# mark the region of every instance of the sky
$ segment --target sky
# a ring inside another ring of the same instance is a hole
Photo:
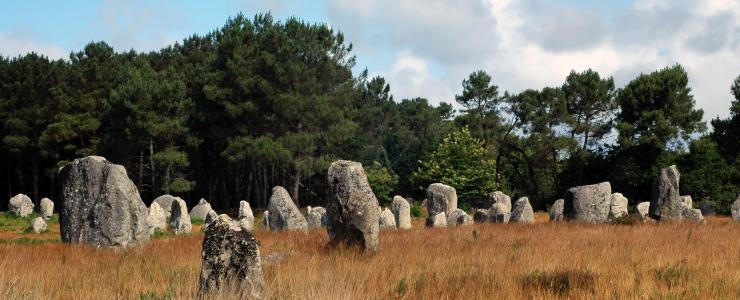
[[[85,1],[1,0],[0,5],[0,55],[13,57],[33,51],[54,58],[65,58],[73,51],[79,51],[90,41],[105,41],[118,50],[154,51],[194,34],[205,34],[222,26],[228,18],[241,12],[248,16],[269,11],[279,20],[294,16],[313,23],[325,23],[344,34],[353,45],[357,60],[356,73],[368,68],[371,75],[386,77],[396,100],[421,96],[435,103],[443,102],[453,103],[455,95],[461,93],[461,81],[474,71],[483,70],[489,73],[500,90],[516,93],[528,88],[539,89],[548,86],[560,86],[570,71],[596,70],[604,77],[612,76],[618,88],[638,75],[679,63],[689,72],[690,83],[697,105],[705,110],[705,120],[728,116],[731,97],[729,89],[734,78],[740,75],[740,0],[617,0],[599,1],[577,0],[471,0],[467,1],[439,0],[304,0],[151,1],[91,0]]]

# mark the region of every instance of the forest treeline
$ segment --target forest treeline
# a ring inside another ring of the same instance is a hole
[[[458,111],[450,104],[431,105],[425,98],[393,99],[391,88],[382,77],[369,78],[367,71],[353,75],[355,60],[350,43],[337,31],[324,24],[311,24],[295,18],[277,22],[267,13],[250,19],[239,14],[221,28],[203,36],[195,35],[153,53],[117,52],[104,42],[94,42],[63,60],[52,60],[34,53],[16,57],[0,57],[0,193],[4,206],[14,193],[26,193],[35,201],[55,193],[54,177],[61,166],[79,156],[100,155],[113,162],[124,165],[146,203],[164,193],[183,196],[191,204],[205,197],[218,209],[234,208],[244,198],[259,208],[266,206],[272,186],[283,185],[301,205],[322,205],[327,191],[326,172],[329,162],[341,158],[363,162],[374,190],[383,203],[396,194],[422,199],[424,187],[434,180],[458,184],[462,205],[473,205],[491,189],[499,189],[515,196],[529,196],[535,209],[544,209],[570,186],[608,181],[634,203],[649,198],[652,180],[661,167],[676,163],[682,172],[681,193],[692,195],[697,202],[712,201],[724,212],[740,190],[740,159],[738,155],[740,123],[740,78],[728,84],[734,97],[729,118],[712,120],[710,131],[702,120],[703,111],[695,107],[686,72],[679,64],[638,76],[619,89],[612,80],[590,70],[571,71],[561,86],[530,89],[514,94],[500,91],[488,73],[477,70],[464,79],[455,100]]]

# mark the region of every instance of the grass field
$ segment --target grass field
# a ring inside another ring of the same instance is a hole
[[[536,225],[515,225],[483,224],[447,229],[425,229],[421,220],[415,220],[412,231],[381,231],[379,253],[371,256],[349,249],[327,249],[328,238],[325,230],[316,230],[305,233],[272,233],[257,229],[255,235],[262,242],[261,252],[269,299],[502,299],[567,297],[572,298],[620,299],[648,298],[661,299],[740,299],[740,224],[734,224],[728,217],[709,217],[706,225],[680,224],[594,225],[566,223],[546,223],[547,215],[538,213]],[[0,216],[0,299],[169,299],[194,298],[198,282],[202,236],[197,225],[192,235],[158,237],[141,246],[124,250],[102,249],[60,244],[58,223],[51,224],[48,232],[37,235],[23,232],[23,219],[8,223],[5,216]]]

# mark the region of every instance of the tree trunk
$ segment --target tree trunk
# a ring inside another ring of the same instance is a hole
[[[167,165],[165,172],[163,184],[164,191],[166,194],[170,194],[169,184],[170,182],[170,173],[171,165]]]
[[[38,204],[39,198],[39,188],[38,163],[38,159],[37,154],[33,154],[32,157],[32,185],[33,199],[34,203]]]
[[[139,166],[138,174],[138,178],[137,183],[140,189],[142,188],[144,172],[144,151],[143,147],[140,147]]]
[[[155,169],[156,171],[154,160],[153,158],[154,152],[153,140],[151,138],[149,141],[149,151],[150,169],[151,189],[150,187],[151,194],[151,198],[155,198],[157,194],[156,178],[156,174]]]
[[[300,172],[296,171],[294,175],[292,178],[291,193],[291,197],[296,205],[296,206],[300,207],[300,202],[298,196],[299,196],[299,192],[301,176]]]

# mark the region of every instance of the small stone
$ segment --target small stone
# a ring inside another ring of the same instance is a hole
[[[740,222],[740,195],[739,195],[731,207],[731,214],[734,221],[739,222]]]
[[[10,212],[16,216],[21,217],[27,217],[33,213],[34,205],[30,198],[24,194],[18,194],[9,200],[8,207]]]
[[[238,216],[239,221],[242,226],[242,228],[251,232],[254,228],[254,224],[255,218],[252,211],[250,204],[246,201],[242,200],[239,205]]]
[[[699,224],[705,223],[705,220],[701,212],[701,210],[697,209],[690,208],[690,207],[683,203],[681,203],[683,211],[683,219],[689,221]]]
[[[40,207],[39,211],[41,216],[42,217],[47,220],[51,218],[53,214],[54,208],[54,203],[48,198],[42,198],[40,202]]]
[[[500,191],[496,191],[491,193],[490,193],[486,196],[490,199],[491,205],[498,203],[502,203],[505,207],[505,211],[509,213],[511,212],[512,208],[512,206],[511,197]]]
[[[534,217],[534,212],[532,206],[531,206],[527,197],[522,197],[517,200],[514,204],[511,215],[511,222],[526,223],[530,223],[530,224],[535,222]]]
[[[269,231],[270,230],[269,217],[269,211],[265,210],[263,213],[262,221],[262,225],[264,229]]]
[[[379,227],[381,230],[386,229],[396,229],[395,217],[394,216],[390,209],[386,208],[380,213],[379,220]]]
[[[619,218],[628,214],[628,199],[620,193],[615,193],[611,195],[610,206],[609,216],[611,219],[615,219]]]
[[[691,196],[689,195],[685,195],[680,197],[681,202],[687,206],[689,208],[693,208],[693,201]]]
[[[280,186],[277,186],[272,189],[272,195],[270,198],[268,206],[269,216],[269,221],[270,229],[275,231],[286,230],[299,230],[304,231],[308,229],[308,225],[306,220],[301,213],[290,197],[286,189]]]
[[[322,207],[307,207],[306,220],[308,224],[308,229],[314,229],[328,226],[327,225],[327,216],[326,209]]]
[[[192,231],[192,225],[190,216],[187,211],[187,206],[184,200],[177,198],[172,202],[171,217],[171,227],[173,232],[177,235],[191,233]]]
[[[636,213],[638,217],[642,220],[646,220],[649,219],[649,214],[650,202],[640,202],[636,207]]]
[[[447,225],[451,227],[467,225],[469,225],[473,223],[473,218],[466,213],[466,212],[459,208],[454,210],[447,216]]]
[[[392,210],[395,220],[396,224],[399,229],[411,229],[410,205],[408,201],[402,197],[398,196],[394,196],[392,204]]]
[[[165,211],[161,208],[157,202],[152,202],[148,210],[147,224],[149,225],[149,233],[150,235],[158,231],[163,232],[166,230],[166,215]]]
[[[32,220],[31,224],[31,228],[34,233],[41,233],[47,231],[47,225],[43,218],[41,217],[37,217]]]
[[[445,213],[438,213],[438,214],[431,216],[427,219],[426,224],[427,227],[438,228],[443,228],[447,227],[447,219]]]
[[[511,212],[508,211],[508,207],[503,203],[494,203],[491,207],[489,211],[489,217],[491,222],[496,223],[509,223],[511,218]]]
[[[204,199],[200,199],[199,203],[195,206],[192,209],[189,214],[190,218],[193,219],[201,220],[205,220],[206,217],[209,211],[213,210],[210,204]]]
[[[550,208],[549,213],[549,221],[554,222],[560,222],[564,220],[564,213],[563,215],[565,199],[557,199]]]
[[[473,218],[475,223],[485,223],[489,221],[489,211],[484,209],[477,209],[474,214]]]

